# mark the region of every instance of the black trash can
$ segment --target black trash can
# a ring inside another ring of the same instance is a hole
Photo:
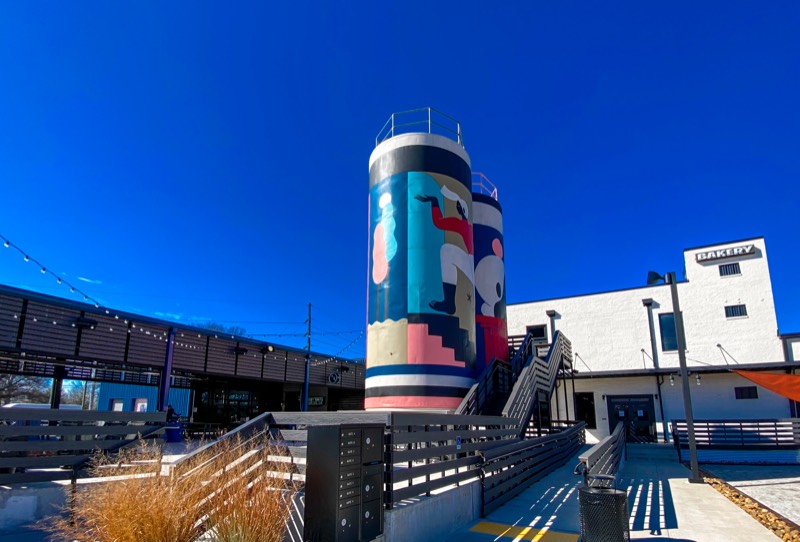
[[[580,524],[581,530],[581,542],[626,542],[630,540],[628,501],[628,496],[626,491],[613,488],[585,486],[579,489]]]

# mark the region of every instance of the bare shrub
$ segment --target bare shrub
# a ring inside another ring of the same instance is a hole
[[[224,542],[281,541],[288,510],[287,503],[293,491],[282,478],[287,464],[270,461],[270,457],[280,453],[264,440],[244,442],[232,439],[199,454],[187,465],[168,476],[161,475],[160,455],[156,449],[123,453],[112,461],[100,457],[90,469],[92,476],[115,477],[112,481],[102,481],[81,485],[71,506],[71,519],[59,518],[54,520],[50,530],[64,539],[82,542],[189,542],[200,539]]]

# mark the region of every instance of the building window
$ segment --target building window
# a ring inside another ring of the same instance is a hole
[[[664,313],[659,315],[659,322],[661,337],[661,342],[662,352],[675,351],[678,349],[678,345],[674,314],[675,313]]]
[[[746,386],[742,387],[735,387],[735,397],[737,400],[742,399],[758,399],[758,395],[757,386]]]
[[[737,261],[736,263],[724,264],[719,266],[719,270],[720,276],[728,276],[741,275],[740,265]]]
[[[139,413],[147,412],[148,408],[148,402],[147,398],[134,398],[133,401],[133,411]]]
[[[115,412],[119,412],[123,411],[124,406],[123,403],[123,399],[111,399],[110,402],[110,410]]]
[[[526,332],[532,335],[532,342],[535,344],[548,342],[547,333],[547,325],[533,325],[526,327]]]
[[[725,306],[725,314],[726,318],[746,317],[747,315],[746,305],[741,304],[739,305]]]

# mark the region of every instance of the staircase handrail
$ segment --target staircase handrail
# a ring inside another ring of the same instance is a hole
[[[528,347],[530,336],[528,335],[515,356],[511,366],[523,366],[503,411],[503,416],[518,418],[522,421],[520,438],[522,438],[530,422],[536,403],[545,397],[549,400],[554,389],[559,369],[566,362],[571,366],[572,361],[571,342],[558,330],[554,335],[552,343],[544,360],[535,355]],[[529,350],[529,356],[523,363],[519,358],[524,355],[525,350]]]
[[[271,412],[264,412],[234,429],[223,435],[219,438],[204,445],[199,447],[178,459],[169,465],[173,471],[181,467],[188,465],[192,465],[194,471],[193,460],[201,454],[210,454],[208,461],[213,461],[219,454],[216,450],[222,450],[227,446],[229,440],[239,438],[242,442],[246,442],[267,432],[272,421],[271,416]]]
[[[512,380],[516,381],[523,369],[530,361],[533,354],[532,347],[531,349],[533,338],[532,333],[528,333],[520,346],[512,358],[511,362],[512,376]]]
[[[625,458],[626,432],[623,422],[618,422],[613,432],[587,451],[579,456],[579,463],[575,470],[575,474],[583,474],[585,486],[604,486],[603,477],[616,477]]]
[[[454,413],[461,415],[474,415],[483,414],[482,409],[494,390],[493,386],[495,374],[504,369],[508,369],[510,366],[508,362],[497,358],[493,358],[490,364],[486,366],[479,377],[470,389]]]

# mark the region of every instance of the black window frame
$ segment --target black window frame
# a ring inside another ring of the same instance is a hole
[[[675,323],[675,317],[674,312],[670,312],[658,314],[661,346],[662,352],[672,352],[678,350],[678,346],[677,327]],[[665,318],[671,318],[671,325],[665,325]],[[670,334],[665,334],[665,328]],[[674,347],[672,346],[674,341]]]
[[[734,388],[735,396],[735,400],[747,400],[758,399],[758,386],[738,386]]]
[[[741,275],[741,270],[739,262],[732,262],[734,263],[722,264],[719,265],[719,271],[720,277],[732,276],[736,276]]]
[[[725,315],[726,318],[743,318],[748,316],[746,304],[739,304],[735,305],[728,305],[724,307]]]
[[[530,325],[526,326],[526,334],[530,333],[534,330],[539,331],[540,329],[543,331],[543,335],[541,337],[534,335],[532,338],[532,342],[535,344],[548,343],[549,341],[547,325],[545,324],[540,324],[538,325]]]

